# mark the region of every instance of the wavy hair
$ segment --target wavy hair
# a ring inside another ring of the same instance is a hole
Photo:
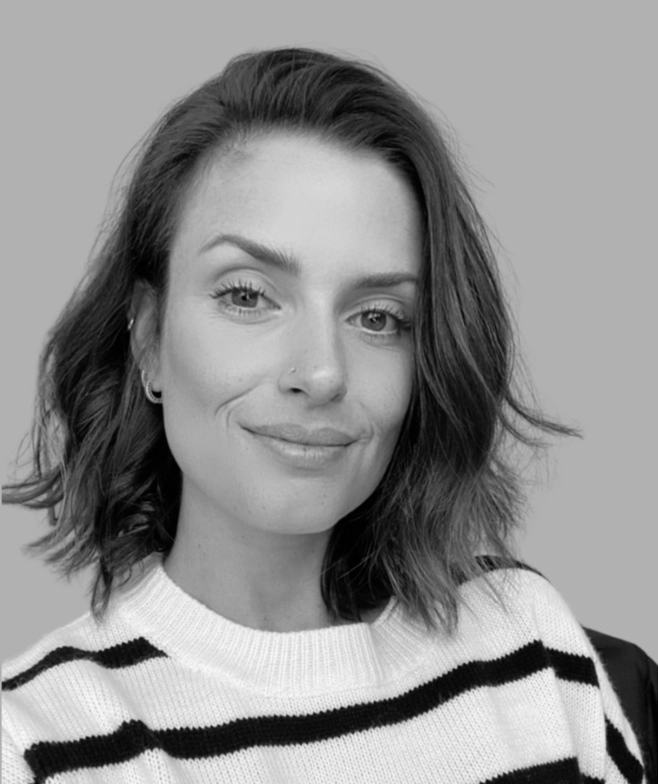
[[[232,59],[223,71],[169,109],[145,140],[110,228],[83,281],[51,330],[40,360],[30,476],[5,487],[4,501],[47,510],[51,530],[28,547],[67,575],[92,564],[96,570],[90,600],[95,617],[102,618],[114,586],[128,579],[134,567],[151,552],[168,553],[175,539],[182,478],[166,442],[161,410],[145,401],[126,325],[135,284],[145,284],[155,293],[160,320],[166,293],[169,255],[179,205],[205,159],[258,134],[279,131],[309,133],[351,150],[372,151],[398,170],[413,189],[421,210],[424,258],[414,325],[415,374],[412,398],[391,462],[373,495],[333,527],[320,582],[325,603],[334,616],[354,621],[392,595],[430,626],[452,629],[459,613],[459,582],[482,571],[476,555],[483,550],[511,560],[511,535],[523,507],[522,481],[510,458],[515,444],[539,445],[541,433],[575,433],[524,403],[517,390],[513,330],[486,229],[441,130],[421,104],[388,75],[370,65],[314,50],[286,48],[246,54]]]

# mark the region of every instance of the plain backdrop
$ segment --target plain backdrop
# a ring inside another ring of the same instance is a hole
[[[453,130],[479,204],[497,239],[501,267],[522,337],[522,347],[542,404],[548,412],[583,429],[586,438],[559,442],[530,487],[530,506],[518,551],[552,580],[583,624],[635,642],[658,659],[658,632],[655,620],[657,392],[655,354],[657,284],[655,242],[656,199],[655,2],[424,2],[384,3],[190,2],[64,2],[5,5],[2,47],[2,217],[3,453],[8,467],[30,422],[38,353],[46,333],[81,276],[104,212],[114,174],[128,152],[166,107],[220,69],[230,57],[245,50],[284,45],[317,46],[375,61],[428,101]],[[3,605],[1,658],[8,658],[86,609],[88,574],[70,583],[58,579],[40,562],[23,556],[20,546],[45,530],[41,513],[3,507],[0,575]]]

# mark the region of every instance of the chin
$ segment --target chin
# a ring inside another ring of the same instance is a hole
[[[278,520],[269,519],[266,530],[272,534],[291,535],[312,535],[329,534],[340,518],[334,519],[335,518],[310,519],[304,516],[300,517],[294,517],[288,516],[284,519]]]

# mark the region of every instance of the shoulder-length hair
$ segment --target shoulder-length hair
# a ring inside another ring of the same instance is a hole
[[[430,626],[452,628],[459,612],[458,585],[481,570],[476,556],[482,549],[511,560],[510,536],[522,508],[521,480],[509,459],[512,444],[538,444],[537,431],[573,433],[525,405],[515,391],[513,333],[486,230],[441,131],[420,104],[395,81],[375,67],[319,51],[288,48],[243,55],[232,60],[223,71],[168,110],[146,140],[115,218],[82,286],[74,294],[50,334],[40,359],[38,395],[32,437],[32,474],[6,488],[5,501],[48,510],[51,531],[27,547],[68,575],[91,564],[96,570],[90,601],[97,619],[105,612],[113,586],[129,578],[133,567],[152,552],[168,553],[175,538],[181,486],[180,471],[168,448],[160,409],[145,400],[126,325],[136,283],[145,284],[155,293],[160,320],[167,287],[168,260],[179,204],[202,164],[211,155],[258,134],[279,131],[312,134],[350,150],[374,152],[400,172],[412,188],[421,209],[424,259],[414,326],[415,374],[412,398],[390,465],[372,496],[333,527],[320,581],[324,599],[333,616],[354,620],[392,595]]]

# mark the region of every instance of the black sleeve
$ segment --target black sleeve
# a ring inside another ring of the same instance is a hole
[[[597,651],[604,665],[626,715],[634,729],[643,752],[648,784],[658,784],[658,665],[638,645],[589,629],[585,629],[594,647]]]

